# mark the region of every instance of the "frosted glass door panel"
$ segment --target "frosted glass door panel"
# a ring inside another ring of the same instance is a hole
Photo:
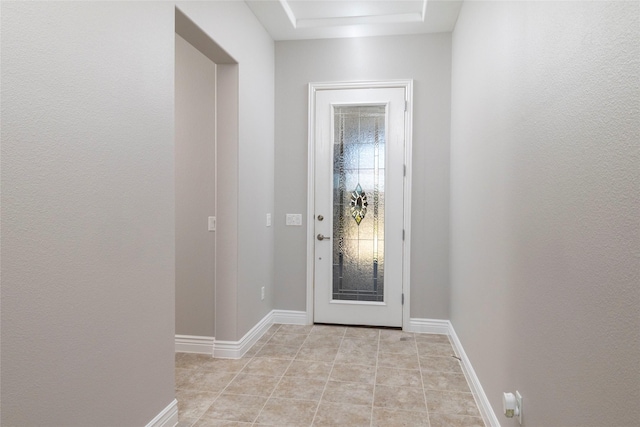
[[[334,300],[374,301],[379,302],[384,301],[384,198],[386,105],[374,106],[334,106],[333,117],[334,128],[333,197],[333,287],[332,296]]]

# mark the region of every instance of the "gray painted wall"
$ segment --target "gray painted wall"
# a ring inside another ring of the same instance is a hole
[[[308,82],[398,79],[414,79],[413,185],[412,204],[411,317],[449,319],[449,158],[451,33],[424,35],[276,42],[276,164],[275,187],[276,212],[274,222],[276,228],[275,255],[276,262],[275,281],[276,285],[275,306],[280,309],[306,310],[306,232]],[[303,213],[303,227],[285,226],[285,213]]]
[[[175,52],[175,170],[176,214],[175,223],[176,245],[176,334],[213,337],[215,333],[214,287],[215,281],[215,233],[208,231],[207,216],[215,216],[216,186],[215,132],[216,96],[216,66],[212,61],[176,33]]]
[[[496,412],[501,414],[501,392],[519,390],[525,398],[524,425],[530,426],[633,426],[640,418],[640,394],[639,293],[640,213],[639,117],[640,4],[636,2],[465,2],[453,35],[451,208],[452,322]],[[517,421],[498,416],[503,426],[518,426]]]
[[[216,329],[215,338],[220,339],[235,336],[238,308],[237,299],[238,257],[238,224],[239,220],[238,211],[238,84],[238,65],[217,64],[216,76],[217,112],[217,165],[218,177],[217,198],[216,259],[215,324]]]
[[[222,282],[217,281],[216,306],[223,304],[237,315],[232,319],[226,317],[224,325],[216,320],[216,339],[237,341],[273,309],[274,245],[274,228],[266,226],[266,213],[273,213],[274,184],[274,42],[244,2],[218,2],[177,2],[178,8],[206,33],[238,63],[238,85],[237,186],[237,281]],[[266,299],[261,301],[261,286],[266,287]],[[218,254],[229,249],[218,244]]]
[[[1,150],[2,236],[1,340],[2,426],[144,426],[174,400],[174,147],[173,143],[174,67],[174,9],[171,3],[55,2],[2,2]]]

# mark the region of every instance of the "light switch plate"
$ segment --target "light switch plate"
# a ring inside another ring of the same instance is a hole
[[[215,231],[216,229],[216,217],[214,216],[209,216],[208,219],[208,231]]]
[[[267,213],[266,216],[266,226],[269,227],[271,226],[271,213]]]

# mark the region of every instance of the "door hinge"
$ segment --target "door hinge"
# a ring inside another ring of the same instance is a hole
[[[406,176],[406,165],[403,165],[403,176],[407,177]]]
[[[402,294],[401,301],[402,305],[404,305],[405,297],[403,292]]]
[[[405,238],[405,231],[403,228],[402,233],[402,239],[404,242]]]
[[[404,107],[404,111],[407,112],[408,108],[408,101],[405,100]]]

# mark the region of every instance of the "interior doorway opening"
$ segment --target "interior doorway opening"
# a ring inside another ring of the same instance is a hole
[[[227,339],[235,334],[235,306],[237,275],[238,119],[238,63],[180,10],[175,8],[176,53],[175,110],[176,127],[175,131],[176,237],[176,347],[181,340],[189,346],[189,338],[204,337],[208,342],[191,343],[192,347],[201,345],[212,350],[213,339]],[[202,348],[193,347],[189,351],[202,352]],[[225,287],[218,287],[217,283],[224,283]]]

